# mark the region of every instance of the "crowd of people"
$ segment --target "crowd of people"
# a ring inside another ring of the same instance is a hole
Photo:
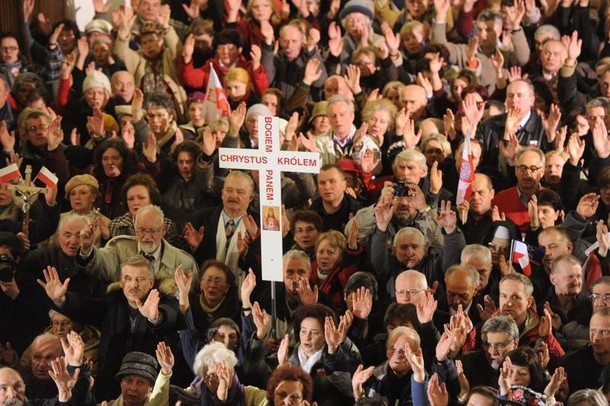
[[[610,137],[610,7],[600,0],[131,0],[130,6],[92,0],[95,16],[81,31],[74,20],[50,21],[42,14],[34,15],[35,0],[22,0],[19,15],[23,31],[0,34],[0,163],[0,258],[0,405],[338,405],[495,406],[500,404],[606,406],[610,397]],[[279,135],[283,151],[320,153],[320,173],[282,172],[282,207],[259,206],[260,171],[228,170],[219,166],[219,148],[261,149],[260,117],[279,116]],[[261,231],[283,233],[283,283],[263,281]],[[51,171],[56,178],[31,196],[25,192],[26,180]],[[24,179],[13,177],[16,163]]]

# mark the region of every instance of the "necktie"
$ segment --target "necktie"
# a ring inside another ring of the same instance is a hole
[[[235,232],[235,223],[232,219],[225,223],[226,247],[228,248],[229,245],[232,237]]]
[[[155,260],[155,259],[154,255],[146,253],[147,252],[142,251],[140,254],[146,258],[151,264],[154,264]]]

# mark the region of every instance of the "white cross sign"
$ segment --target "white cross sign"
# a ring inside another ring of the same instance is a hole
[[[279,119],[275,117],[258,116],[259,149],[219,148],[219,165],[223,168],[246,170],[259,170],[260,213],[262,268],[262,280],[283,282],[281,204],[281,172],[318,173],[321,165],[321,159],[318,153],[281,150],[279,131]]]

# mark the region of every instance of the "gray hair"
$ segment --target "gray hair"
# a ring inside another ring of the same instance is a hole
[[[489,248],[480,244],[469,244],[464,247],[461,253],[461,257],[460,259],[463,264],[469,259],[473,257],[481,258],[483,260],[488,264],[491,265],[492,261],[492,257],[491,252]]]
[[[163,210],[158,206],[156,205],[148,205],[146,206],[140,207],[136,213],[134,221],[134,225],[138,223],[138,219],[146,213],[151,212],[152,212],[156,214],[161,218],[161,222],[164,223],[165,218]]]
[[[85,223],[86,224],[88,224],[88,220],[83,216],[78,214],[73,213],[71,214],[67,214],[60,218],[60,220],[57,228],[58,232],[59,233],[68,222],[73,221],[81,221]]]
[[[237,359],[234,352],[226,348],[224,344],[219,342],[214,342],[204,346],[196,356],[193,366],[193,370],[197,376],[203,377],[210,366],[217,363],[226,362],[227,366],[233,369],[237,364]]]
[[[517,281],[522,283],[524,287],[525,296],[529,297],[533,295],[534,288],[531,280],[526,276],[522,274],[515,273],[511,273],[504,276],[500,281],[500,287],[504,281],[509,280]]]
[[[304,251],[297,249],[293,249],[288,251],[283,255],[283,262],[285,263],[290,260],[296,259],[300,259],[306,261],[308,267],[311,268],[311,262],[309,256]]]
[[[537,28],[535,32],[534,33],[534,37],[541,35],[550,34],[551,34],[554,40],[560,40],[561,36],[559,30],[554,26],[549,24],[545,24]]]
[[[349,97],[342,95],[337,94],[333,96],[327,100],[327,106],[326,110],[327,116],[331,106],[342,102],[347,104],[349,110],[353,115],[355,112],[355,107],[353,102]]]
[[[443,150],[444,157],[449,157],[452,153],[451,145],[447,139],[445,135],[438,133],[433,133],[426,136],[421,142],[421,150],[424,151],[426,146],[429,142],[434,140],[440,143]]]
[[[399,238],[403,237],[412,236],[417,236],[422,243],[423,245],[427,245],[426,240],[424,235],[421,231],[416,228],[412,227],[402,227],[396,234],[393,240],[392,248],[393,247],[395,248]]]
[[[139,267],[146,268],[147,274],[152,278],[154,278],[154,271],[153,266],[150,261],[143,256],[138,254],[139,255],[134,255],[128,258],[121,266],[121,275],[123,274],[124,270],[127,266],[135,267]]]
[[[513,341],[519,339],[519,332],[518,327],[515,321],[511,317],[502,315],[498,315],[491,318],[486,321],[483,326],[481,330],[482,334],[493,333],[504,333]]]
[[[608,406],[608,402],[604,395],[598,390],[592,389],[582,389],[575,392],[568,398],[567,402],[567,406],[574,406],[582,402],[587,402],[593,406]]]
[[[479,13],[478,18],[477,16],[476,22],[488,22],[493,21],[495,26],[502,26],[503,23],[501,14],[499,13],[494,12],[488,9],[486,9]]]
[[[478,286],[480,280],[480,276],[478,272],[472,266],[464,264],[456,264],[449,267],[445,272],[444,279],[446,284],[449,277],[454,273],[463,270],[467,271],[467,276],[470,280],[471,284],[475,286]]]
[[[400,160],[413,161],[418,163],[422,168],[426,166],[426,157],[421,151],[405,149],[396,155],[394,162],[395,163]]]
[[[388,336],[386,343],[386,348],[389,344],[389,343],[395,340],[400,336],[406,336],[413,339],[416,343],[417,347],[419,348],[421,344],[421,340],[419,335],[415,329],[405,326],[398,326],[391,331]]]
[[[522,155],[527,152],[535,152],[539,157],[541,164],[541,166],[545,167],[545,156],[544,152],[540,149],[536,147],[530,146],[528,146],[521,149],[520,149],[515,158],[515,165],[519,165],[516,163],[518,163]]]
[[[608,98],[602,97],[598,97],[591,100],[585,105],[585,109],[587,113],[592,109],[598,107],[602,107],[606,113],[606,114],[610,114],[610,101]]]

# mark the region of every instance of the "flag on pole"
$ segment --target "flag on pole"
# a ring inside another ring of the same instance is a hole
[[[18,166],[14,163],[10,165],[9,165],[4,168],[0,169],[0,183],[7,183],[14,179],[16,179],[20,178],[21,174],[20,174]]]
[[[464,144],[462,152],[462,159],[461,163],[458,187],[456,199],[456,204],[458,205],[469,199],[472,191],[472,184],[474,180],[474,171],[473,158],[470,139],[467,133],[464,139]]]
[[[47,187],[54,189],[57,185],[58,181],[58,177],[45,167],[43,166],[37,176],[35,180],[39,180],[44,183]]]
[[[532,272],[528,251],[527,244],[521,241],[516,240],[512,240],[511,251],[511,263],[517,264],[522,268],[523,274],[527,276],[531,276]]]
[[[229,104],[221,83],[212,65],[210,63],[210,72],[203,109],[203,113],[206,123],[210,123],[215,120],[222,117],[227,117],[229,113]]]
[[[513,264],[518,264],[525,275],[530,276],[532,272],[532,265],[541,265],[544,254],[544,250],[539,247],[534,246],[518,240],[512,240],[510,257]]]

